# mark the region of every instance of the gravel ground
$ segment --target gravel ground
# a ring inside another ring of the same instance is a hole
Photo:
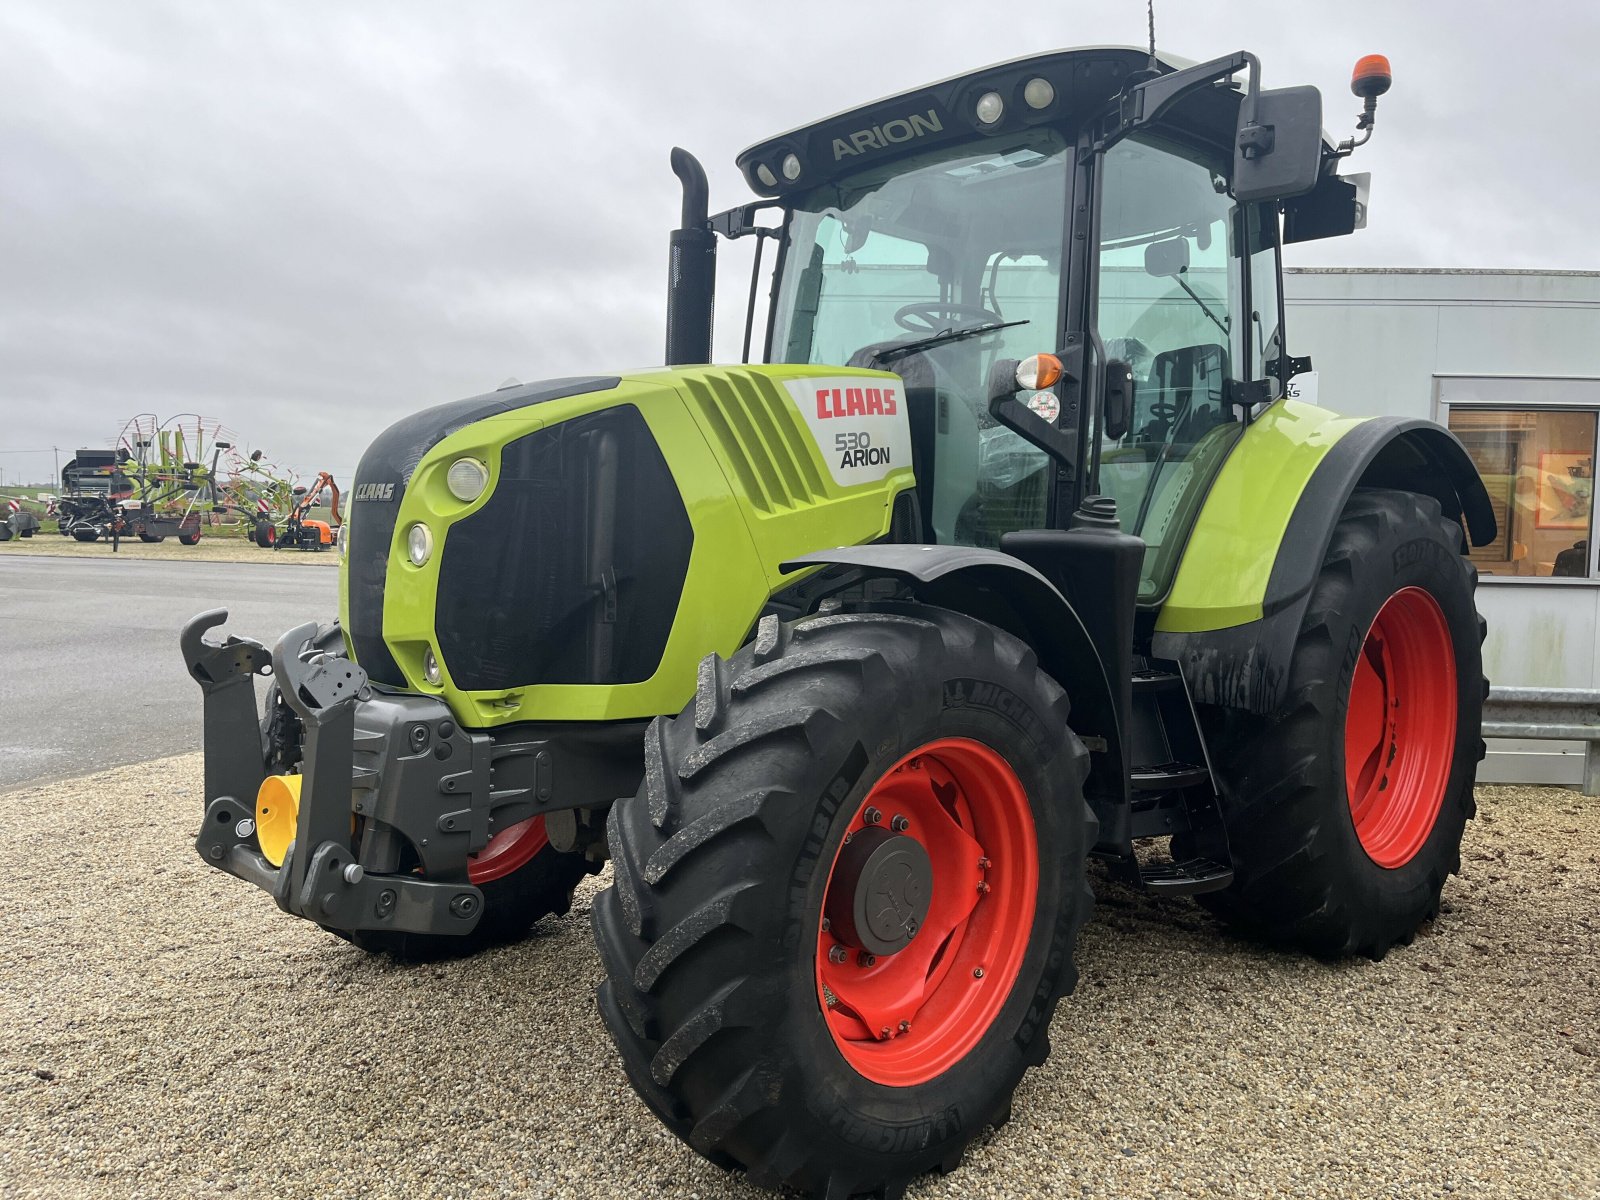
[[[330,550],[322,552],[264,550],[240,538],[220,535],[204,535],[196,546],[184,546],[174,538],[156,544],[146,544],[135,539],[121,541],[115,554],[109,542],[83,543],[60,536],[53,528],[28,539],[14,538],[0,544],[0,562],[8,555],[106,559],[180,559],[217,562],[296,562],[336,567],[339,556]]]
[[[187,844],[201,804],[196,754],[0,795],[0,1192],[8,1196],[307,1196],[754,1197],[762,1194],[699,1159],[665,1133],[629,1091],[592,1003],[600,972],[587,927],[593,880],[568,918],[546,922],[530,942],[465,962],[399,969],[278,912],[262,893],[202,866]],[[1450,881],[1439,921],[1384,961],[1325,965],[1233,940],[1190,903],[1160,903],[1099,880],[1100,906],[1079,947],[1085,981],[1055,1019],[1052,1059],[1023,1083],[1011,1124],[972,1149],[962,1172],[913,1185],[917,1197],[1503,1197],[1593,1200],[1600,1192],[1600,802],[1545,788],[1484,788],[1465,852],[1466,877]]]

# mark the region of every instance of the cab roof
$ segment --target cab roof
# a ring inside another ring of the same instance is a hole
[[[1123,90],[1129,75],[1150,69],[1153,60],[1147,51],[1130,45],[1065,49],[1026,57],[978,69],[854,108],[752,145],[735,159],[752,191],[772,197],[807,189],[863,167],[977,135],[1007,135],[1032,125],[1072,123],[1097,113]],[[978,100],[992,92],[1000,97],[1002,109],[998,119],[985,122],[978,114]],[[1193,64],[1175,56],[1157,55],[1154,66],[1162,74]]]

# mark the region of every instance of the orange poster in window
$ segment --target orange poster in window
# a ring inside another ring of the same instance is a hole
[[[1546,451],[1540,454],[1538,497],[1536,528],[1587,530],[1592,499],[1594,462],[1592,454]]]

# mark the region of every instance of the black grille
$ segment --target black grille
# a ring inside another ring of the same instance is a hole
[[[374,681],[392,686],[405,686],[406,680],[382,638],[385,577],[400,503],[412,474],[426,452],[454,431],[483,418],[546,401],[617,387],[617,376],[561,379],[511,388],[423,410],[392,425],[371,444],[360,461],[352,491],[346,565],[349,602],[348,634],[355,657]]]
[[[495,491],[480,510],[450,527],[444,544],[435,628],[442,657],[456,686],[470,690],[494,690],[539,683],[612,684],[644,681],[656,671],[672,626],[689,563],[693,531],[673,478],[641,414],[633,406],[621,406],[545,428],[506,446]]]

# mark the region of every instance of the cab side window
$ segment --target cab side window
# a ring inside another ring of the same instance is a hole
[[[1256,204],[1247,209],[1247,246],[1249,254],[1250,288],[1250,307],[1248,335],[1250,346],[1250,380],[1268,379],[1271,365],[1282,355],[1281,305],[1279,291],[1278,247],[1279,243],[1279,219],[1274,206]]]

